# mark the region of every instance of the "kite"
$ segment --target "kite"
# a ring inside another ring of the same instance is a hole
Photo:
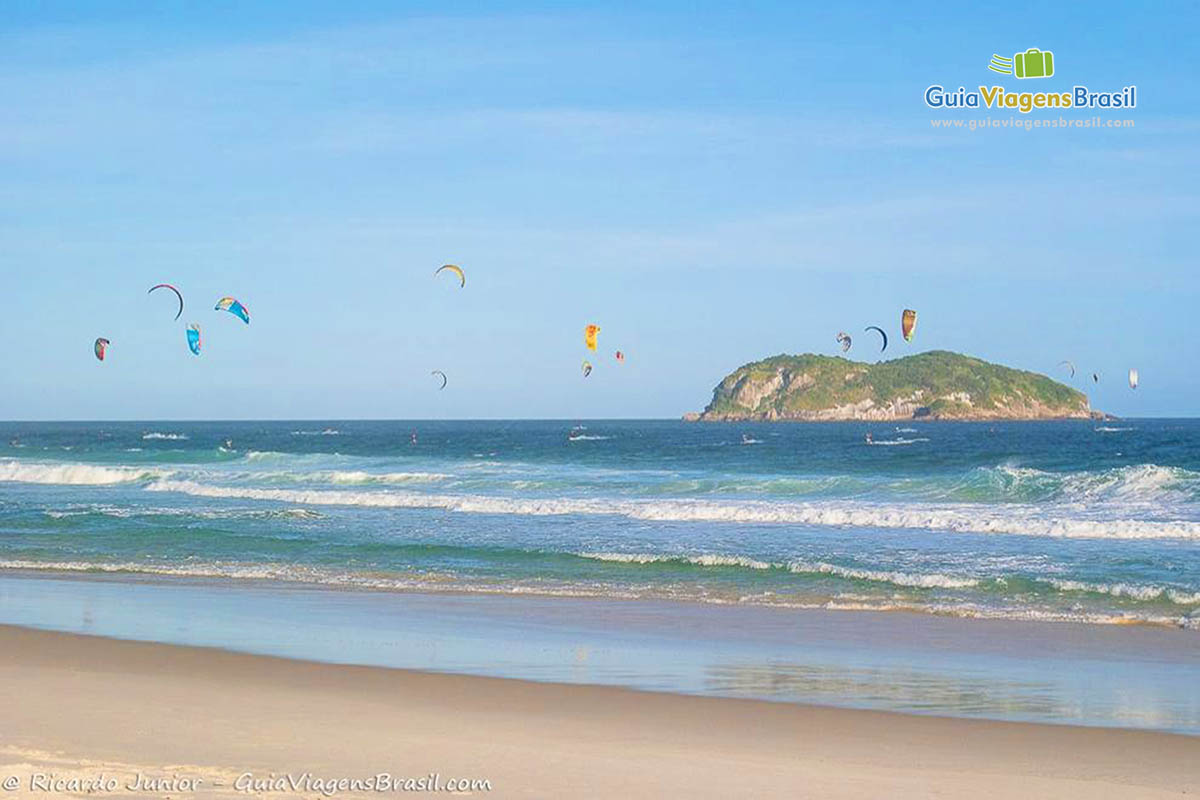
[[[192,323],[188,325],[186,332],[188,346],[193,354],[199,356],[201,349],[201,338],[200,327],[198,323]]]
[[[625,354],[620,350],[616,350],[615,357],[618,363],[624,363],[625,359]]]
[[[1064,360],[1059,362],[1058,366],[1066,366],[1070,370],[1070,374],[1073,379],[1076,373],[1076,369],[1074,364],[1068,360]]]
[[[902,334],[905,341],[911,342],[914,334],[917,317],[917,311],[910,309],[905,309],[902,314]]]
[[[446,264],[435,270],[435,276],[445,270],[449,270],[458,276],[460,283],[460,288],[465,288],[465,274],[461,268],[452,264]]]
[[[586,347],[592,352],[596,352],[597,348],[597,336],[600,331],[600,326],[593,324],[588,324],[584,330],[584,339]]]
[[[586,378],[591,374],[593,367],[589,361],[585,360],[582,363],[581,367],[583,375]]]
[[[1137,368],[1129,369],[1128,379],[1129,385],[1131,389],[1137,389],[1139,382],[1139,374]]]
[[[174,319],[178,321],[184,309],[184,301],[182,295],[177,288],[170,284],[163,283],[151,287],[148,291],[149,294],[158,289],[162,289],[163,288],[171,290],[177,296],[179,307]]]
[[[1093,373],[1092,376],[1094,383],[1098,383],[1100,378],[1100,377],[1099,373]]]
[[[876,326],[869,326],[863,330],[864,332],[873,330],[878,332],[882,338],[882,346],[880,352],[884,352],[888,345],[888,337],[884,330]]]
[[[101,361],[105,360],[106,349],[110,343],[108,339],[102,337],[96,339],[94,345],[94,352],[97,359]]]
[[[223,310],[235,315],[242,320],[245,324],[250,324],[250,316],[248,310],[237,300],[232,297],[226,297],[220,298],[213,310],[219,311]]]
[[[443,390],[446,386],[448,382],[448,378],[444,372],[440,370],[433,370],[430,375],[436,376],[440,376],[441,380],[441,385],[439,386],[439,390]]]
[[[850,336],[844,332],[839,332],[836,337],[836,341],[841,345],[842,352],[847,352],[851,347],[852,341]]]

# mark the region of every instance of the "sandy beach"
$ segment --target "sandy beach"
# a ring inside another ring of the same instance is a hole
[[[692,797],[775,796],[837,798],[914,797],[1178,797],[1200,792],[1200,739],[1162,733],[940,718],[751,701],[315,663],[181,646],[134,642],[0,626],[0,693],[4,722],[0,743],[0,781],[7,779],[2,797],[86,794],[80,781],[103,779],[108,796],[318,796],[314,782],[369,778],[383,772],[397,778],[482,779],[491,783],[468,794],[495,797]],[[338,796],[378,796],[377,792],[347,790]],[[284,784],[289,779],[310,789],[291,791]]]

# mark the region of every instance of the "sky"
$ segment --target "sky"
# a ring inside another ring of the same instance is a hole
[[[907,3],[644,4],[312,2],[214,3],[11,2],[0,20],[0,277],[7,299],[1,320],[0,419],[387,418],[670,418],[705,406],[717,381],[740,364],[783,352],[837,353],[837,331],[855,336],[851,357],[876,360],[867,324],[893,332],[888,357],[944,348],[1068,379],[1055,365],[1070,358],[1094,407],[1125,416],[1200,416],[1200,375],[1195,367],[1200,162],[1195,4]],[[1135,120],[1124,129],[933,129],[931,119],[1021,118],[1013,111],[932,111],[922,100],[929,84],[1031,91],[1112,90],[1137,85],[1137,109],[1103,112],[1103,118]],[[1055,53],[1055,77],[1025,81],[987,71],[988,59],[1034,47]],[[212,307],[222,295],[238,296],[254,317],[250,327]],[[188,302],[178,322],[172,297],[145,291],[159,281],[179,285]],[[896,336],[903,307],[920,312],[913,343]],[[183,326],[195,320],[203,328],[204,354],[188,353]],[[466,288],[433,271],[444,262],[464,267]],[[584,351],[582,328],[600,324],[600,353]],[[103,364],[91,355],[97,335],[113,342]],[[1136,393],[1124,381],[1130,366],[1142,374]]]

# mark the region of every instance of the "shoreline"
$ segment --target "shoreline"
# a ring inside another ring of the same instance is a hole
[[[312,662],[186,646],[128,641],[0,625],[0,684],[7,694],[0,772],[26,777],[37,770],[82,778],[102,772],[197,779],[205,796],[244,796],[229,783],[242,774],[308,773],[329,779],[377,774],[486,778],[493,788],[475,797],[701,797],[766,796],[801,793],[838,798],[979,794],[990,797],[1172,797],[1195,789],[1200,781],[1200,740],[1166,733],[959,719],[636,691],[617,687],[585,686]]]
[[[375,591],[309,585],[185,578],[0,574],[0,624],[169,645],[197,646],[306,661],[656,691],[681,695],[761,700],[779,704],[884,710],[916,714],[1168,731],[1200,736],[1200,689],[1194,682],[1195,664],[1200,663],[1200,638],[1192,631],[1156,627],[956,618],[910,613],[693,604],[679,601]]]
[[[526,597],[550,600],[644,603],[662,604],[667,606],[720,608],[736,605],[725,599],[646,594],[634,595],[591,593],[571,589],[517,592],[487,585],[474,588],[449,584],[443,587],[435,584],[385,585],[327,582],[314,579],[257,576],[249,577],[216,573],[195,573],[129,569],[98,564],[78,569],[66,568],[56,564],[45,568],[30,566],[0,566],[0,581],[9,578],[159,585],[239,586],[280,591],[301,590],[396,595],[499,598]],[[791,602],[737,602],[736,607],[787,612],[826,612],[851,614],[910,615],[921,618],[1013,624],[1142,628],[1200,633],[1200,627],[1181,624],[1178,619],[1160,620],[1123,617],[1018,617],[983,612],[960,613],[954,609],[932,609],[914,605],[890,605],[868,606],[858,602],[838,606],[835,601],[805,603]]]

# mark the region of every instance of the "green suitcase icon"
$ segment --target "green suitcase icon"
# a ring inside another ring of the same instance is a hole
[[[1018,53],[1014,55],[1015,69],[1015,76],[1021,79],[1051,77],[1054,73],[1053,53],[1049,51],[1041,51],[1036,48],[1030,48],[1024,53]]]

